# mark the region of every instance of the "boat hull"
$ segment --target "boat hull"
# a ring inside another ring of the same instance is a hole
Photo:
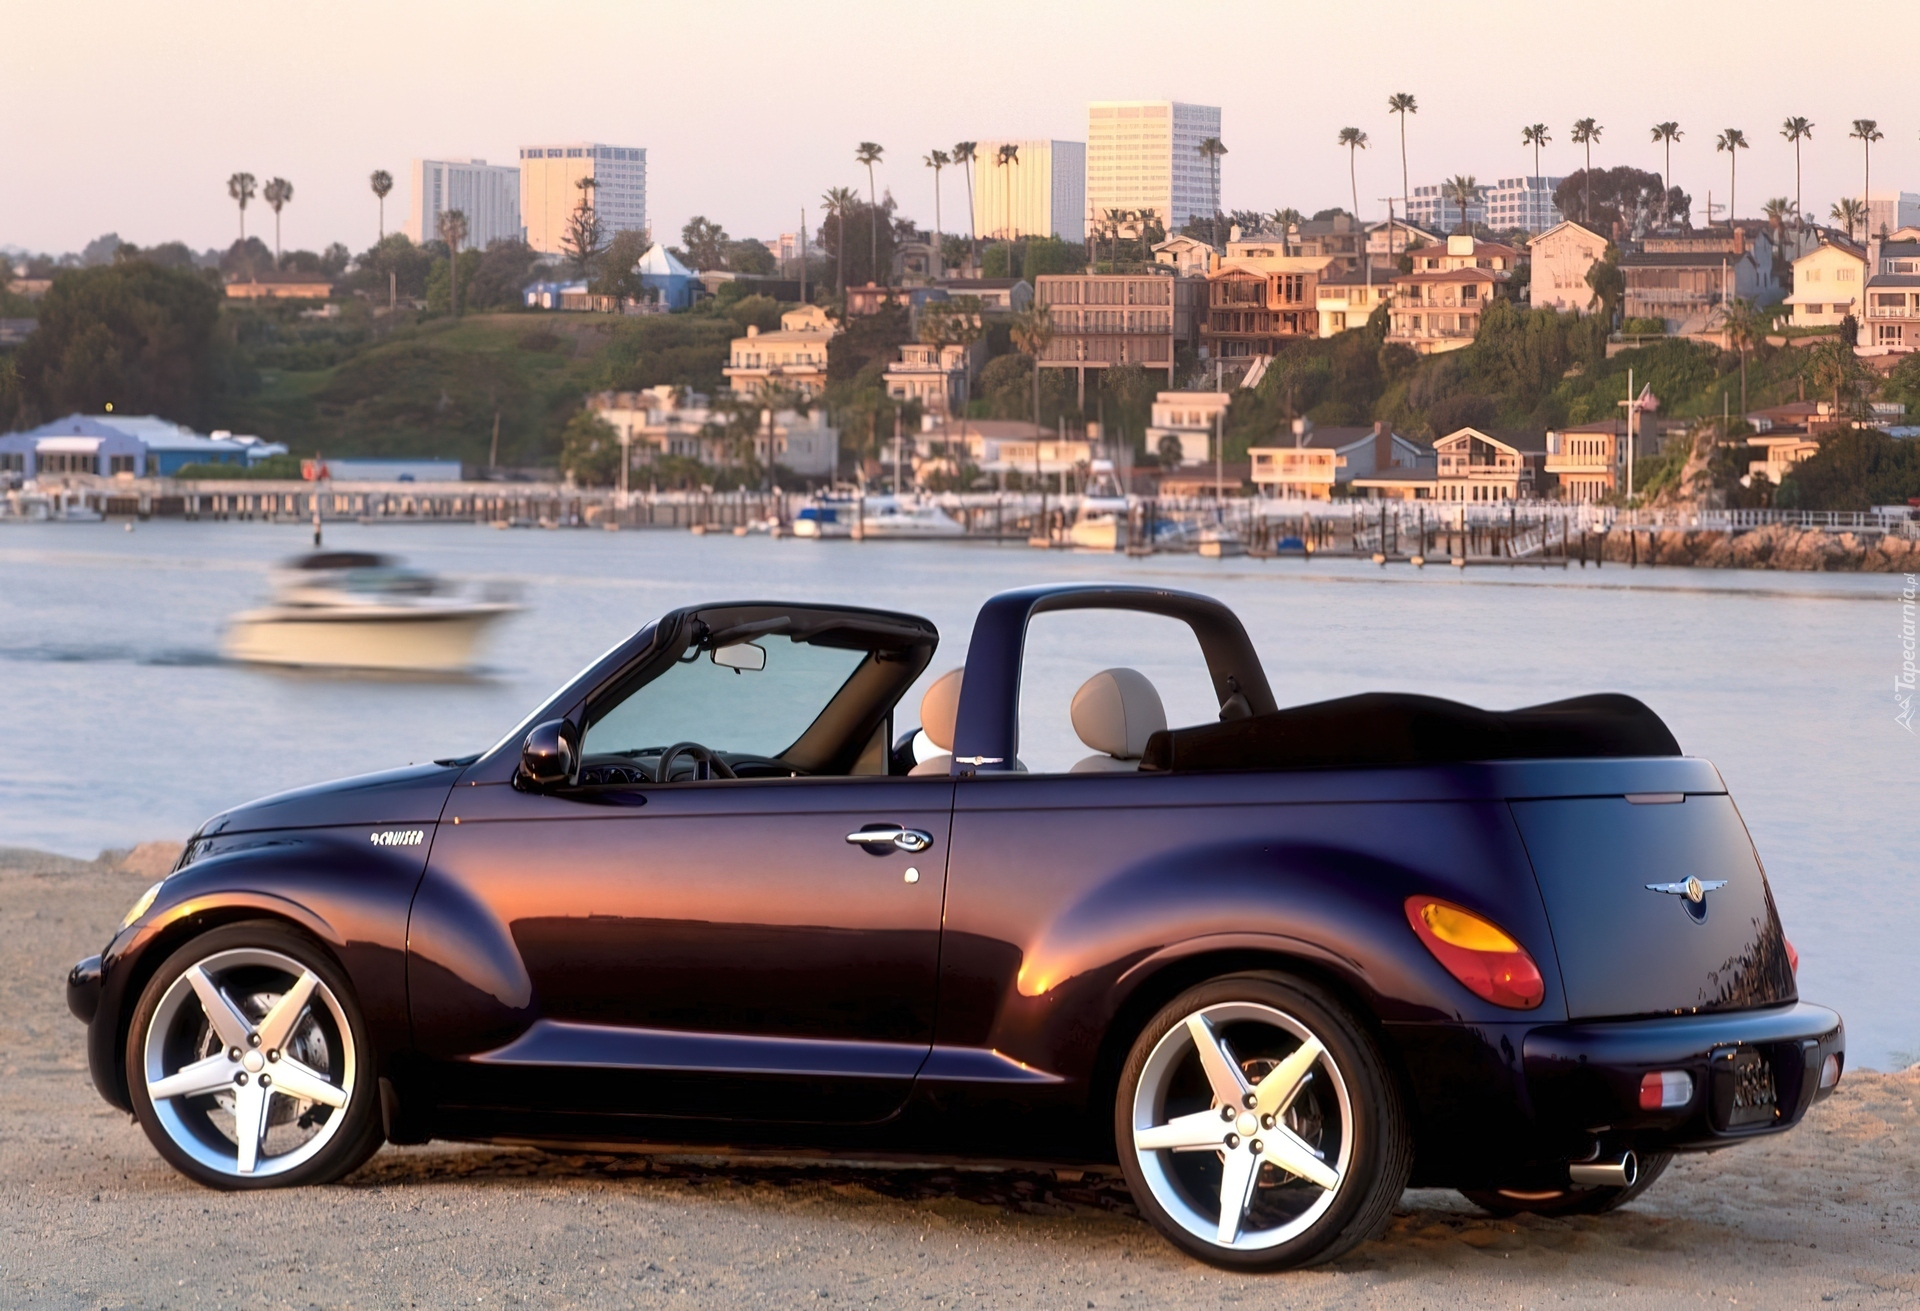
[[[278,666],[363,669],[417,672],[458,672],[474,666],[479,642],[487,630],[517,607],[506,605],[480,605],[436,610],[410,609],[384,614],[376,606],[354,611],[301,611],[288,608],[272,608],[243,613],[232,620],[222,643],[223,654],[235,661]]]

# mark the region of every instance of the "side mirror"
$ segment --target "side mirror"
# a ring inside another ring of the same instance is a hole
[[[715,648],[710,655],[713,664],[737,671],[763,671],[766,666],[766,649],[749,642],[745,642]]]
[[[535,726],[524,739],[519,764],[514,777],[515,786],[524,790],[541,791],[571,782],[579,759],[579,731],[571,722],[561,719],[544,722]]]

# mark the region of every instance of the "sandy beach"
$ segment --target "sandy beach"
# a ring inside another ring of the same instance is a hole
[[[0,1305],[11,1307],[393,1307],[786,1305],[1139,1307],[1285,1304],[1304,1307],[1761,1306],[1910,1307],[1920,1302],[1920,1067],[1891,1075],[1850,1070],[1839,1092],[1790,1135],[1715,1155],[1682,1158],[1651,1191],[1620,1213],[1586,1220],[1492,1220],[1449,1192],[1409,1192],[1383,1236],[1333,1266],[1284,1276],[1229,1276],[1183,1259],[1138,1219],[1118,1177],[625,1157],[577,1157],[448,1145],[386,1150],[340,1186],[238,1197],[199,1189],[165,1167],[136,1125],[101,1102],[86,1078],[81,1026],[65,1011],[64,970],[103,943],[165,849],[87,862],[0,847],[0,1245]]]

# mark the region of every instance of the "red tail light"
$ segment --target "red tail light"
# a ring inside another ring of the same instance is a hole
[[[1534,961],[1516,941],[1491,922],[1456,905],[1430,897],[1415,896],[1406,900],[1405,909],[1410,925],[1433,956],[1456,979],[1476,995],[1501,1007],[1529,1010],[1542,1004],[1545,983]]]
[[[1797,976],[1799,961],[1799,955],[1790,940],[1786,939],[1783,934],[1783,942],[1791,971]]]

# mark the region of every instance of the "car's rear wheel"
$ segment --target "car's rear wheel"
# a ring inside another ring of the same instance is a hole
[[[202,1184],[224,1189],[290,1186],[335,1180],[362,1164],[382,1143],[373,1064],[355,999],[342,971],[313,940],[275,921],[228,925],[191,940],[166,960],[144,988],[129,1029],[126,1069],[135,1112],[151,1141],[171,1165]]]
[[[1639,1157],[1636,1182],[1624,1187],[1569,1187],[1561,1189],[1531,1189],[1461,1190],[1463,1196],[1484,1210],[1502,1216],[1523,1213],[1553,1216],[1603,1214],[1624,1205],[1639,1196],[1659,1178],[1672,1160],[1670,1152]]]
[[[1411,1163],[1411,1140],[1395,1084],[1371,1036],[1335,999],[1311,984],[1283,975],[1250,974],[1217,979],[1185,991],[1154,1016],[1137,1038],[1121,1073],[1115,1109],[1116,1142],[1123,1171],[1144,1214],[1175,1246],[1215,1265],[1242,1270],[1283,1270],[1335,1258],[1380,1230],[1405,1187]]]

